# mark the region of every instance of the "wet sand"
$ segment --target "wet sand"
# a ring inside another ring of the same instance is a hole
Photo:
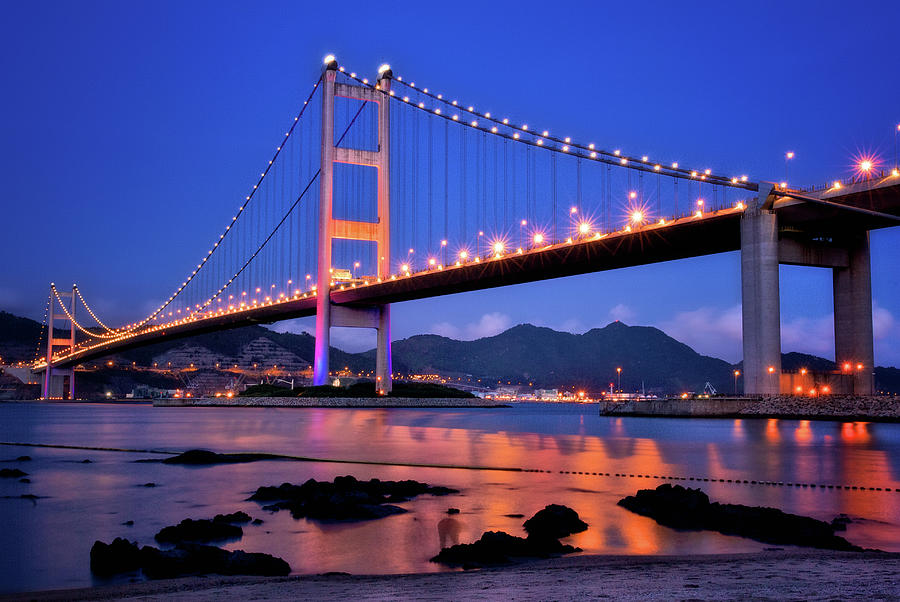
[[[539,561],[502,568],[466,572],[396,575],[317,575],[280,578],[234,577],[187,578],[94,588],[26,593],[7,598],[15,600],[106,600],[113,599],[242,600],[349,599],[378,600],[412,599],[423,600],[469,599],[576,600],[599,597],[626,600],[661,600],[684,599],[721,600],[748,599],[843,599],[858,598],[900,600],[900,554],[859,553],[795,550],[777,550],[751,554],[687,556],[580,556]]]

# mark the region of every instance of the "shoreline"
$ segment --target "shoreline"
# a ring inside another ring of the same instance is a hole
[[[900,554],[877,552],[838,552],[818,550],[772,548],[762,552],[741,554],[664,556],[587,555],[562,557],[473,571],[379,575],[322,574],[281,577],[194,577],[82,588],[13,593],[0,596],[0,600],[104,600],[138,597],[142,599],[236,600],[257,599],[444,599],[473,599],[500,592],[511,599],[582,599],[600,596],[622,599],[671,599],[675,598],[732,599],[753,597],[758,599],[879,597],[900,598]]]

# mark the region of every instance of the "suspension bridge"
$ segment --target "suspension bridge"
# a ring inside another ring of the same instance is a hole
[[[65,291],[52,284],[45,312],[46,354],[37,353],[33,369],[43,375],[43,398],[75,398],[74,367],[91,359],[158,342],[223,329],[316,315],[314,385],[328,383],[330,327],[371,328],[377,330],[376,389],[383,394],[391,391],[390,305],[397,302],[731,251],[741,251],[744,391],[756,394],[778,393],[781,373],[779,263],[833,269],[836,360],[851,365],[854,391],[872,392],[874,365],[869,230],[897,225],[900,220],[900,173],[865,173],[854,180],[806,190],[639,155],[553,132],[458,100],[395,74],[384,64],[372,80],[346,69],[331,56],[256,180],[220,233],[158,309],[128,325],[112,327],[100,320],[77,287]]]

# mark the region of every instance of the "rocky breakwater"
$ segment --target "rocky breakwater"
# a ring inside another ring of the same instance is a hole
[[[900,420],[900,397],[892,396],[830,395],[817,396],[779,395],[777,396],[766,396],[748,403],[739,410],[738,414],[751,416],[755,415],[794,418],[823,418],[846,419],[858,418],[865,419]]]

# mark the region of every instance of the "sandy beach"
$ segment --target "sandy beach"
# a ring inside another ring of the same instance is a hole
[[[538,561],[507,567],[470,572],[394,575],[316,575],[279,578],[225,577],[188,578],[92,588],[25,593],[2,599],[7,600],[100,600],[123,599],[156,600],[250,600],[341,599],[383,600],[404,599],[430,600],[465,599],[578,600],[593,598],[636,600],[700,599],[705,600],[764,599],[797,599],[816,600],[861,598],[887,600],[900,599],[900,554],[827,552],[823,551],[773,550],[758,554],[683,556],[579,556]]]

